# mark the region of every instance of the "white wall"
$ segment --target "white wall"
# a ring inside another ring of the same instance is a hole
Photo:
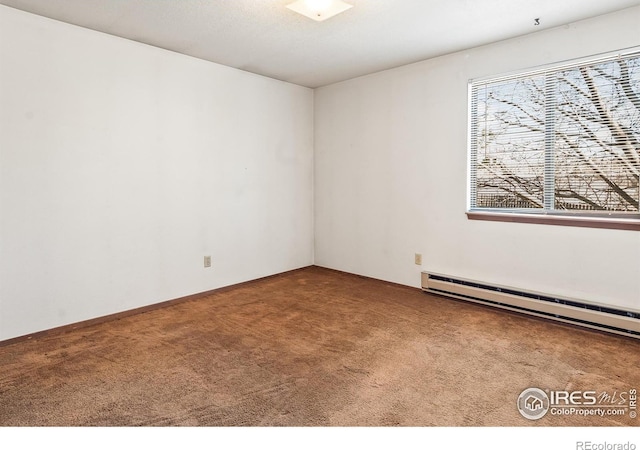
[[[427,270],[615,305],[640,309],[640,232],[523,224],[471,221],[465,215],[467,174],[467,83],[469,79],[640,45],[640,6],[617,13],[367,76],[318,89],[315,95],[315,263],[319,265],[413,286],[419,286],[419,271]],[[423,268],[414,265],[414,253],[423,253]]]
[[[0,5],[0,340],[220,287],[313,264],[312,174],[313,152],[313,94],[311,90],[32,15]],[[203,255],[212,255],[213,268],[203,269]]]

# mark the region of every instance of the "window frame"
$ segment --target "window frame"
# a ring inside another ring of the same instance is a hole
[[[527,69],[514,71],[497,75],[471,79],[468,82],[468,93],[467,110],[468,114],[467,135],[467,197],[466,212],[467,218],[473,220],[526,223],[612,229],[616,229],[640,231],[640,210],[627,212],[617,211],[580,211],[544,209],[497,208],[473,207],[472,203],[475,189],[474,168],[474,151],[477,151],[477,138],[474,134],[478,131],[473,125],[475,109],[473,100],[474,88],[479,85],[556,72],[594,64],[603,63],[623,58],[640,57],[640,46],[616,51],[539,66]],[[545,205],[548,200],[549,193],[545,191]],[[549,170],[545,163],[545,171]],[[547,142],[545,138],[545,147]]]

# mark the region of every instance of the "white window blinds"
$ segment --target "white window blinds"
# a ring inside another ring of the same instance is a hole
[[[533,71],[470,83],[470,209],[510,212],[573,214],[613,214],[640,216],[640,50],[593,60],[555,66]]]

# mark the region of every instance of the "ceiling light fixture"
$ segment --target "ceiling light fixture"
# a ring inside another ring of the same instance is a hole
[[[320,22],[332,17],[353,7],[353,5],[344,2],[340,0],[298,0],[286,6],[287,8],[314,20]]]

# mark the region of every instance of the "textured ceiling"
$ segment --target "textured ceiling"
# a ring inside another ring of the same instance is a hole
[[[345,0],[355,7],[324,22],[315,22],[284,7],[293,0],[0,0],[1,4],[66,22],[304,86],[316,87],[444,54],[573,22],[598,15],[640,5],[640,0]],[[540,19],[540,25],[533,25],[536,18]]]

